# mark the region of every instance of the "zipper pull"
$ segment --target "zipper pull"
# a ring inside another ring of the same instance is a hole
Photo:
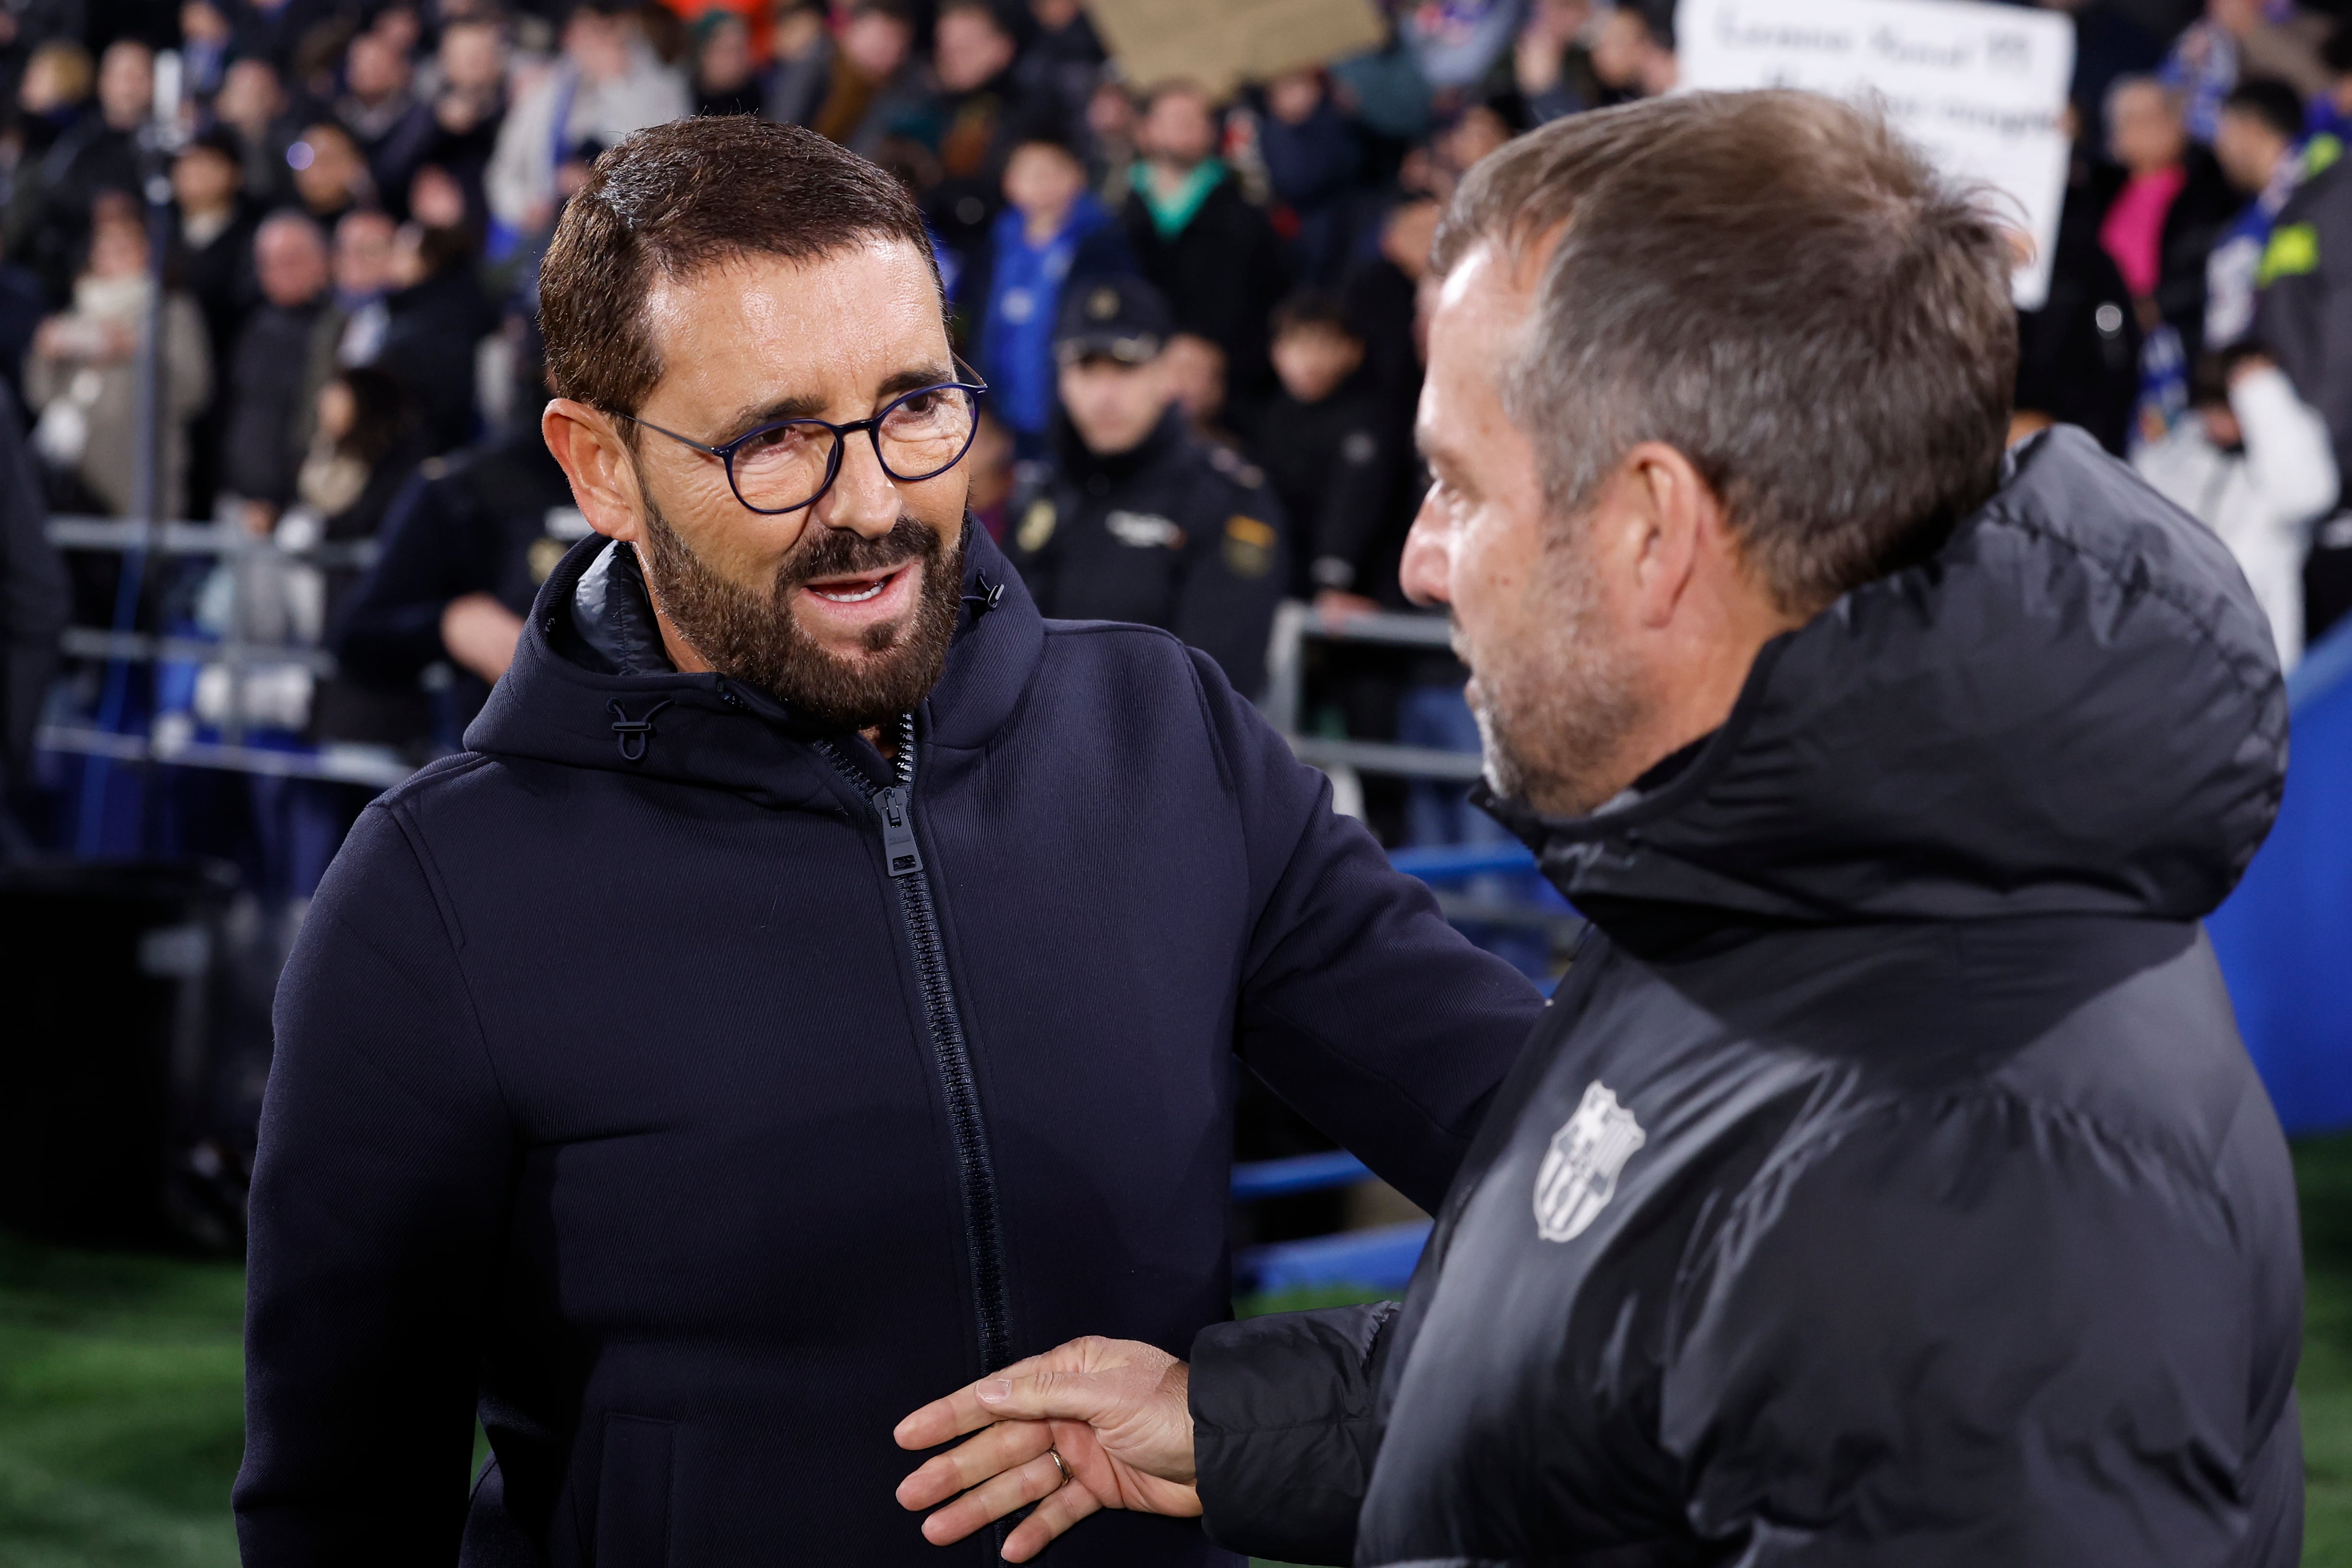
[[[894,879],[919,872],[923,868],[911,823],[911,789],[904,784],[877,792],[872,802],[881,824],[887,874]]]

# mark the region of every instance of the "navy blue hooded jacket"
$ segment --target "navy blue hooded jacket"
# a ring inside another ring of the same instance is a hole
[[[967,528],[967,617],[895,768],[858,738],[808,731],[767,698],[713,674],[600,673],[573,615],[579,580],[608,546],[586,541],[553,573],[466,753],[433,766],[368,809],[320,889],[283,981],[251,1214],[247,1458],[236,1495],[247,1564],[451,1563],[523,1562],[608,1568],[757,1563],[979,1564],[995,1561],[991,1536],[935,1549],[891,1494],[915,1462],[889,1436],[900,1415],[1002,1363],[1095,1331],[1182,1349],[1228,1311],[1227,1201],[1234,1057],[1407,1194],[1433,1206],[1541,1005],[1527,981],[1463,942],[1202,655],[1144,627],[1045,622],[981,531]],[[1056,1561],[1135,1566],[1227,1562],[1191,1523],[1119,1514],[1097,1522]],[[468,1443],[478,1406],[498,1459],[467,1511]]]

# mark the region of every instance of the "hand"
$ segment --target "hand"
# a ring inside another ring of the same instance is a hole
[[[272,535],[278,517],[278,509],[274,503],[257,500],[246,500],[239,510],[239,521],[248,535],[257,539],[267,539]]]
[[[1380,605],[1371,598],[1342,590],[1327,588],[1318,591],[1314,600],[1314,606],[1323,623],[1328,626],[1339,626],[1353,619],[1379,613]]]
[[[918,1511],[955,1498],[924,1521],[923,1533],[933,1544],[947,1545],[1034,1501],[1041,1505],[1006,1538],[1003,1558],[1024,1563],[1080,1519],[1107,1507],[1178,1517],[1199,1516],[1186,1363],[1149,1344],[1088,1336],[1013,1365],[915,1412],[893,1434],[902,1448],[924,1449],[976,1430],[980,1435],[922,1465],[901,1483],[896,1494],[902,1506]],[[1066,1483],[1045,1451],[1057,1451],[1069,1472]]]
[[[489,594],[472,593],[452,600],[443,610],[440,625],[442,642],[452,659],[486,680],[495,684],[511,664],[523,627],[522,620]]]

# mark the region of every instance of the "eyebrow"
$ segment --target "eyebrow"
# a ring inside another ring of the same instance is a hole
[[[821,417],[826,404],[824,399],[804,394],[743,408],[728,423],[731,433],[715,445],[775,422]],[[958,382],[961,379],[954,368],[935,365],[900,370],[886,378],[877,389],[873,406],[875,411],[899,395],[925,387]]]

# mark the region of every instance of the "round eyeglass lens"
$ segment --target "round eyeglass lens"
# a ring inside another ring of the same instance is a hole
[[[836,437],[831,429],[822,424],[793,422],[759,432],[734,451],[731,475],[740,500],[748,506],[768,511],[782,511],[807,504],[824,486]]]
[[[930,479],[958,462],[970,444],[976,426],[976,403],[973,395],[961,387],[942,386],[920,390],[898,400],[886,410],[877,431],[879,454],[884,467],[894,478],[909,482]]]

